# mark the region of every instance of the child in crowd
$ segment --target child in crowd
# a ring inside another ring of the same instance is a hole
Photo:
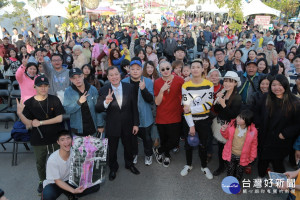
[[[152,61],[156,67],[158,64],[158,58],[156,54],[154,53],[153,52],[153,46],[149,45],[146,45],[146,52],[148,60],[148,61]]]
[[[184,65],[182,69],[181,75],[182,73],[182,75],[185,80],[185,81],[189,81],[191,79],[190,74],[191,76],[191,70],[190,65]]]
[[[234,176],[241,182],[244,170],[244,169],[248,164],[252,163],[257,156],[257,130],[252,122],[253,122],[253,113],[248,110],[243,110],[238,116],[229,123],[224,124],[221,129],[221,134],[227,141],[224,147],[222,156],[223,160],[227,161],[227,176]]]
[[[126,60],[131,61],[130,53],[129,52],[128,48],[128,44],[125,42],[122,43],[123,50],[121,52],[122,57],[126,51],[125,58],[126,59],[128,59]]]
[[[172,67],[173,71],[172,74],[175,75],[182,77],[182,76],[181,72],[184,65],[185,64],[181,61],[177,60],[177,61],[172,62]]]

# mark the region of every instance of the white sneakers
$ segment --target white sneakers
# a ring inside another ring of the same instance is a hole
[[[164,168],[165,167],[169,167],[170,162],[170,158],[169,157],[165,157],[163,163]]]
[[[191,171],[193,167],[188,165],[185,165],[180,174],[182,175],[180,176],[186,176],[190,171],[190,169]]]
[[[213,176],[209,169],[207,167],[205,168],[201,168],[201,171],[204,172],[205,175],[207,179],[213,179]]]
[[[192,166],[186,165],[185,165],[181,172],[180,171],[181,176],[186,176],[193,168]],[[201,168],[201,170],[205,175],[207,179],[213,179],[213,176],[209,169],[207,167],[205,168]]]
[[[138,156],[139,155],[134,155],[133,164],[137,164]]]
[[[152,163],[152,156],[145,156],[145,164],[146,166],[150,166]]]

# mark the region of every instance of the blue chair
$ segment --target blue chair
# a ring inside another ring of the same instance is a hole
[[[6,148],[4,145],[4,144],[11,143],[13,142],[9,142],[12,140],[11,133],[10,131],[6,132],[6,131],[0,133],[0,143],[4,150],[4,153],[12,153],[10,152],[6,152],[7,149]],[[7,130],[8,126],[7,128],[7,123],[11,121],[11,122],[15,122],[17,119],[16,115],[13,113],[0,113],[0,120],[1,122],[5,122],[6,123],[5,127]],[[12,164],[14,159],[13,157]]]

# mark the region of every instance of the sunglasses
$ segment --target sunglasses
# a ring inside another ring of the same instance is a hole
[[[162,68],[161,70],[162,72],[167,71],[171,70],[170,69],[169,67],[165,68]]]

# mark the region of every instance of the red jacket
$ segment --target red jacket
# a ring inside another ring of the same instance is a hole
[[[254,161],[254,160],[257,156],[257,129],[256,129],[254,124],[252,123],[248,128],[248,129],[243,147],[240,158],[240,165],[242,166],[246,166],[250,163]],[[226,130],[224,131],[220,130],[222,135],[227,141],[224,147],[222,155],[223,160],[230,162],[232,153],[231,154],[232,149],[232,145],[234,137],[235,131],[235,123],[236,119],[233,119],[230,123]]]

